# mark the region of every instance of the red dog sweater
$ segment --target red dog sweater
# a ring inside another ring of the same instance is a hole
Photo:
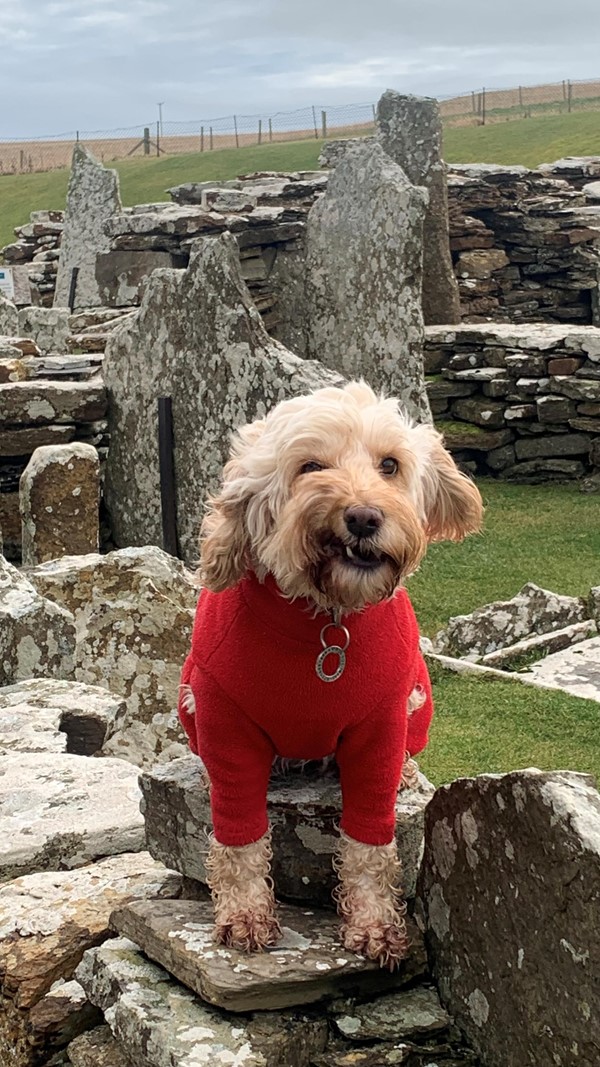
[[[182,686],[190,686],[196,703],[193,711],[182,688],[178,713],[193,752],[201,756],[210,777],[214,836],[224,845],[241,846],[258,840],[268,829],[266,795],[274,756],[296,759],[317,760],[334,753],[339,767],[343,802],[342,829],[349,837],[373,845],[387,844],[394,838],[395,802],[406,750],[413,756],[426,746],[433,709],[427,668],[420,653],[418,627],[408,596],[403,589],[392,599],[342,618],[350,636],[344,672],[336,681],[325,682],[318,677],[314,666],[322,648],[320,634],[328,619],[322,614],[315,616],[308,601],[286,601],[270,576],[263,585],[251,574],[231,589],[217,595],[204,590],[199,599],[190,653],[183,668]],[[409,717],[407,710],[408,697],[416,686],[422,689],[426,702]],[[342,631],[334,627],[325,633],[327,644],[345,643]],[[338,661],[330,656],[324,667],[331,674]]]

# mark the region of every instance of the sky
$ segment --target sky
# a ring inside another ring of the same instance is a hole
[[[0,139],[141,126],[155,121],[162,101],[164,125],[233,114],[268,114],[314,105],[319,109],[342,104],[373,103],[386,88],[438,97],[478,89],[600,77],[600,0],[357,0],[139,0],[0,0]]]

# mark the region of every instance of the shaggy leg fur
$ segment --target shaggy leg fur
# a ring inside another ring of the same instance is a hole
[[[417,788],[419,783],[419,771],[417,762],[411,758],[407,752],[402,772],[402,776],[400,784],[400,791]]]
[[[281,930],[275,912],[275,901],[272,880],[270,876],[270,863],[272,858],[271,835],[269,831],[257,842],[241,847],[224,846],[212,838],[206,862],[207,878],[212,894],[215,911],[215,928],[214,933],[216,942],[245,952],[260,951],[275,945],[281,936]]]
[[[373,846],[361,843],[342,834],[338,854],[333,862],[341,882],[334,892],[339,914],[344,919],[341,932],[343,943],[347,949],[377,961],[392,971],[407,954],[408,944],[405,920],[406,904],[400,900],[401,892],[399,886],[400,868],[395,841],[386,846]]]

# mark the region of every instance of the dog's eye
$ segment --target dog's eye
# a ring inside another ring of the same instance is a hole
[[[394,476],[398,471],[398,461],[392,457],[386,457],[381,461],[380,468],[381,473],[387,476]]]
[[[300,474],[305,474],[323,470],[324,469],[323,465],[315,461],[309,461],[303,465],[300,469]]]

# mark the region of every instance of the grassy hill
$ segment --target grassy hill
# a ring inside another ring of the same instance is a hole
[[[568,155],[600,155],[600,112],[583,112],[496,123],[487,127],[447,129],[445,137],[445,155],[448,162],[484,162],[504,164],[518,163],[531,167]],[[165,190],[171,185],[188,180],[225,179],[256,170],[280,170],[315,169],[322,142],[309,141],[274,144],[169,157],[130,160],[114,164],[120,175],[123,201],[128,204],[167,199]],[[29,213],[37,209],[58,209],[64,206],[69,172],[64,171],[0,177],[0,247],[12,240],[14,227],[28,221]]]

